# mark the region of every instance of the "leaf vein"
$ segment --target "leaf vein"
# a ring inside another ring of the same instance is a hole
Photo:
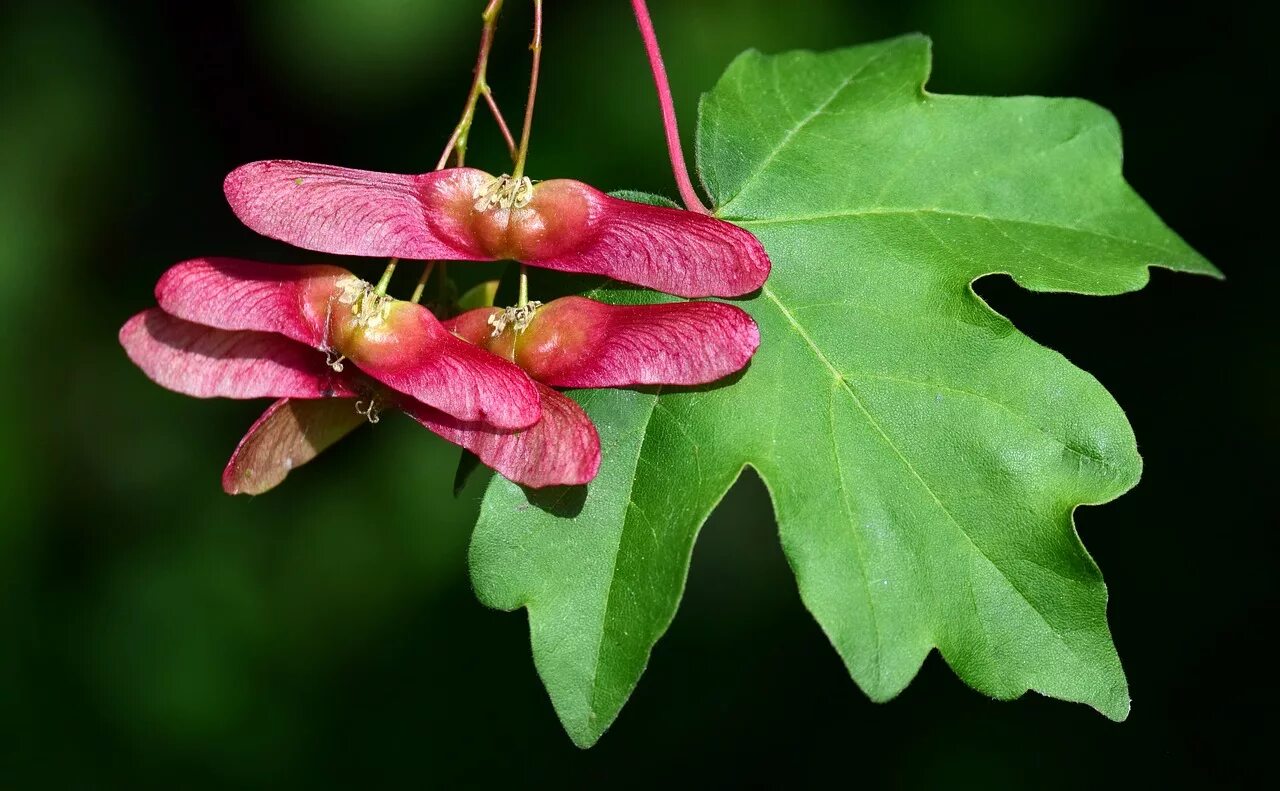
[[[881,690],[883,683],[883,668],[882,663],[883,641],[868,572],[868,565],[864,543],[864,539],[855,519],[836,437],[835,400],[841,383],[838,379],[833,385],[829,395],[828,414],[830,429],[832,456],[840,483],[839,489],[847,523],[853,536],[853,541],[858,560],[860,576],[867,598],[867,609],[874,635],[874,649],[872,655],[876,690]]]
[[[629,476],[627,495],[628,500],[618,541],[614,548],[613,569],[606,588],[602,610],[600,631],[591,668],[589,691],[587,702],[588,716],[593,719],[597,716],[596,705],[596,696],[599,688],[597,683],[610,610],[610,604],[613,598],[614,586],[617,579],[621,556],[622,537],[631,522],[627,515],[634,509],[645,521],[649,521],[634,500],[635,485],[639,476],[633,474]],[[646,421],[640,440],[640,450],[637,460],[643,457],[643,447],[649,437],[649,429],[652,424],[652,416],[658,402],[661,386],[655,389],[650,408],[650,414]]]
[[[754,226],[812,222],[880,216],[903,216],[922,215],[968,219],[1045,228],[1066,232],[1087,235],[1120,242],[1175,257],[1181,256],[1177,252],[1150,242],[1125,237],[1095,229],[1083,229],[1047,222],[1015,218],[1001,217],[931,207],[927,208],[875,209],[862,209],[788,217],[770,217],[766,219],[724,218],[742,226]]]
[[[809,347],[814,355],[831,373],[838,385],[843,386],[854,404],[885,443],[943,514],[981,557],[997,571],[1010,587],[1032,610],[1055,638],[1076,658],[1080,658],[1075,649],[1049,621],[1047,617],[1000,565],[994,562],[948,509],[931,487],[871,413],[841,373],[830,361],[807,332],[765,284],[761,291],[777,308]]]
[[[739,185],[734,194],[721,202],[721,208],[731,203],[747,189],[790,143],[798,133],[820,116],[847,89],[858,82],[858,77],[862,76],[871,66],[885,57],[894,48],[887,48],[869,59],[856,70],[843,79],[832,92],[794,126],[789,129],[778,143]]]

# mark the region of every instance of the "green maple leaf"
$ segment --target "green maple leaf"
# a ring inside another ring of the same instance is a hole
[[[1115,294],[1143,287],[1151,265],[1214,275],[1216,270],[1168,229],[1122,179],[1120,132],[1110,113],[1076,99],[962,97],[928,94],[929,40],[913,36],[829,53],[743,54],[702,102],[697,147],[700,172],[720,216],[756,232],[773,259],[773,274],[758,296],[741,303],[759,322],[763,345],[739,382],[693,390],[582,391],[574,395],[600,427],[605,464],[589,490],[531,493],[496,477],[486,492],[471,551],[472,580],[482,602],[501,609],[528,608],[535,663],[563,723],[577,745],[591,745],[615,719],[679,605],[696,531],[747,464],[756,469],[771,493],[783,545],[805,602],[867,696],[882,702],[901,692],[935,646],[963,681],[998,699],[1016,698],[1028,690],[1087,704],[1118,721],[1130,710],[1127,685],[1105,621],[1106,591],[1099,570],[1074,533],[1073,509],[1112,500],[1137,483],[1142,463],[1122,409],[1093,377],[1026,337],[975,295],[970,284],[989,273],[1007,273],[1028,290]]]

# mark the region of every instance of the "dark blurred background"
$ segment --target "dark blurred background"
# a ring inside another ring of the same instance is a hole
[[[1112,505],[1078,511],[1079,531],[1109,580],[1111,624],[1132,685],[1133,715],[1116,725],[1085,707],[1032,697],[997,704],[966,688],[935,655],[898,701],[874,706],[858,691],[798,599],[759,480],[747,473],[703,530],[682,608],[619,722],[592,751],[577,751],[563,734],[531,665],[525,616],[485,610],[471,597],[464,554],[480,488],[450,496],[457,450],[399,417],[358,433],[260,499],[224,497],[217,482],[227,455],[264,404],[190,400],[156,388],[128,363],[115,338],[122,321],[151,302],[152,282],[172,262],[206,253],[301,261],[307,255],[257,237],[237,223],[221,198],[221,177],[242,161],[279,156],[401,172],[430,170],[458,115],[473,61],[483,0],[282,0],[222,3],[8,2],[0,13],[0,328],[7,352],[0,395],[0,786],[7,788],[617,782],[628,785],[707,776],[727,784],[765,784],[771,779],[865,785],[1069,786],[1115,780],[1229,782],[1254,772],[1276,699],[1267,640],[1276,623],[1273,558],[1277,359],[1272,148],[1277,140],[1271,34],[1246,4],[1063,2],[652,0],[686,137],[693,136],[696,101],[740,49],[834,48],[919,29],[935,37],[935,92],[1083,96],[1112,109],[1125,130],[1127,178],[1166,220],[1229,275],[1223,283],[1156,270],[1147,290],[1109,299],[1024,294],[1002,277],[983,280],[981,292],[1034,337],[1098,376],[1128,411],[1147,464],[1142,484]],[[649,75],[626,2],[550,0],[530,173],[673,195]],[[507,0],[490,79],[512,122],[520,115],[527,67],[528,3]],[[468,162],[500,172],[505,155],[485,118]],[[468,265],[467,278],[498,272],[498,265]]]

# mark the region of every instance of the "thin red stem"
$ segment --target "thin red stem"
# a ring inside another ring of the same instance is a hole
[[[663,120],[663,126],[673,173],[681,197],[688,210],[708,214],[708,210],[699,198],[690,178],[681,145],[676,117],[669,84],[656,35],[645,0],[632,0],[632,5],[652,71]]]
[[[542,0],[533,0],[534,6],[534,37],[530,48],[532,52],[532,64],[528,96],[526,104],[524,120],[518,154],[512,176],[517,179],[523,176],[527,155],[529,142],[539,74],[542,43]]]
[[[514,162],[518,155],[517,145],[509,128],[494,98],[490,89],[486,86],[482,93],[491,112],[500,130],[509,151],[510,156]]]

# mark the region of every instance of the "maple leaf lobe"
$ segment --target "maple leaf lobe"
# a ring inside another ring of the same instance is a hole
[[[1150,264],[1211,275],[1217,271],[1165,225],[1122,179],[1118,136],[1109,113],[1079,100],[945,96],[925,92],[930,43],[913,36],[825,53],[743,54],[700,104],[698,168],[721,216],[750,229],[768,250],[774,272],[759,293],[742,302],[767,340],[734,386],[691,392],[575,394],[599,426],[608,453],[580,511],[570,521],[537,508],[516,488],[494,481],[487,492],[471,547],[472,583],[486,605],[527,608],[535,663],[567,732],[580,747],[594,743],[618,714],[676,611],[697,529],[747,464],[756,469],[771,494],[783,545],[804,600],[857,683],[874,700],[888,700],[907,685],[934,649],[968,685],[1003,700],[1031,691],[1088,704],[1115,720],[1129,713],[1128,687],[1106,623],[1107,589],[1071,518],[1077,505],[1107,502],[1135,484],[1141,466],[1131,428],[1120,408],[1096,379],[1023,335],[972,293],[975,278],[1003,271],[1028,288],[1108,295],[1143,286]],[[635,293],[617,289],[591,295],[604,301],[637,302]]]

